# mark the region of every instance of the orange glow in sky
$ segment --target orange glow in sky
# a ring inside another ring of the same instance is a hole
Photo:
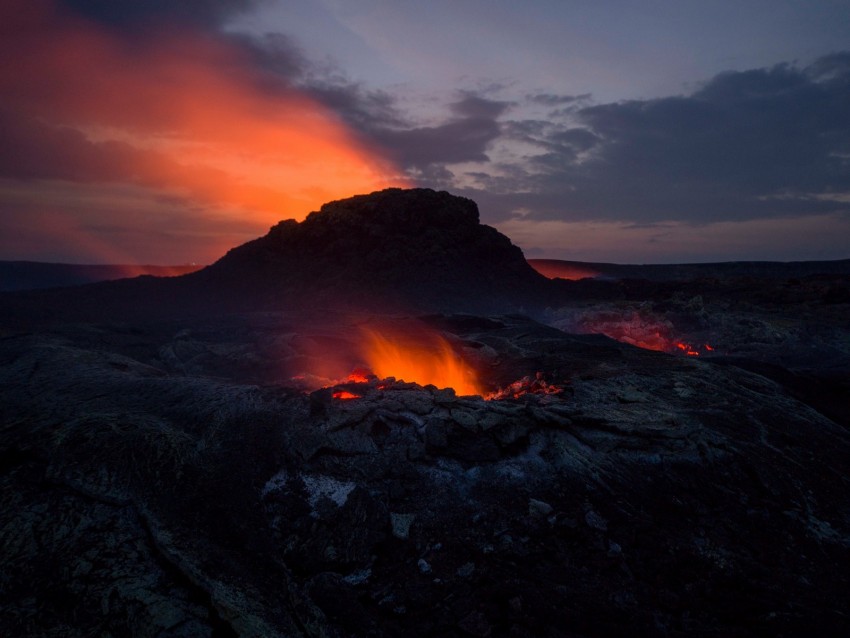
[[[38,0],[13,0],[0,13],[0,55],[12,63],[0,63],[0,87],[8,115],[26,119],[42,136],[45,159],[61,153],[72,154],[75,175],[58,177],[84,187],[101,184],[128,184],[145,189],[154,197],[178,200],[213,232],[221,233],[222,250],[249,239],[221,229],[234,221],[260,235],[282,218],[301,218],[327,201],[392,186],[407,186],[396,168],[351,133],[345,124],[321,104],[251,65],[245,53],[221,38],[196,32],[162,33],[128,42],[95,25],[54,11],[51,3]],[[122,210],[117,201],[108,222],[132,228],[133,219],[122,219]],[[54,140],[70,134],[77,143],[61,145]],[[166,215],[157,231],[169,232]],[[34,193],[38,188],[38,179],[30,181]],[[48,217],[57,218],[55,203]],[[175,205],[173,215],[180,216],[180,207]]]

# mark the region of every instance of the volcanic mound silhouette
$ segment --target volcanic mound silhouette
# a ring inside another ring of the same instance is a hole
[[[226,256],[196,276],[195,280],[239,295],[252,305],[279,306],[282,302],[311,300],[397,307],[420,310],[480,311],[511,310],[540,302],[549,283],[528,265],[521,250],[494,228],[481,224],[475,201],[430,189],[401,189],[395,188],[327,203],[300,223],[290,219],[276,224],[267,235],[228,251]]]
[[[235,248],[211,266],[184,276],[167,278],[143,277],[54,290],[29,291],[7,294],[0,321],[31,325],[35,322],[159,319],[236,314],[243,312],[316,309],[419,312],[516,312],[544,306],[553,284],[528,265],[521,250],[495,229],[480,223],[477,205],[472,200],[428,189],[402,189],[394,188],[325,204],[301,222],[289,219],[276,224],[266,235]]]

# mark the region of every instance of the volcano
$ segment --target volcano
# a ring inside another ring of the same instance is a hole
[[[750,274],[691,278],[549,280],[533,270],[509,239],[480,223],[475,202],[428,189],[389,190],[330,203],[300,222],[285,221],[201,271],[171,279],[146,278],[0,295],[0,631],[3,635],[322,636],[683,636],[844,635],[848,629],[850,542],[850,418],[846,406],[850,363],[846,275],[808,272],[764,279]]]
[[[233,249],[213,265],[185,276],[169,278],[142,277],[59,290],[23,292],[7,296],[1,313],[9,322],[18,317],[22,326],[39,320],[117,321],[234,314],[246,311],[350,308],[389,312],[499,312],[532,311],[544,306],[553,289],[551,282],[534,270],[526,261],[521,250],[493,228],[480,223],[477,205],[471,200],[428,189],[390,189],[326,204],[301,222],[283,220],[264,236]]]
[[[205,288],[213,286],[248,297],[252,303],[281,306],[275,296],[282,295],[286,301],[305,300],[336,304],[423,311],[501,311],[541,305],[549,283],[526,262],[521,250],[493,228],[480,223],[477,205],[471,200],[428,189],[391,189],[329,203],[300,223],[290,220],[279,223],[265,236],[234,249],[195,278]]]

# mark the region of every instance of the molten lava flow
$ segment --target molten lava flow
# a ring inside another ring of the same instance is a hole
[[[522,378],[495,392],[491,393],[485,397],[488,400],[516,399],[528,394],[543,395],[556,395],[564,393],[564,387],[556,384],[547,382],[543,373],[538,371],[534,377],[528,376]]]
[[[361,395],[356,394],[348,391],[339,390],[332,393],[332,397],[336,399],[345,400],[349,400],[353,399],[362,398]]]
[[[363,330],[363,358],[368,367],[381,379],[393,377],[397,379],[424,385],[430,384],[440,388],[453,388],[458,395],[485,394],[474,372],[455,351],[445,338],[431,331],[424,332],[397,334],[380,333],[372,330]]]
[[[706,343],[701,346],[693,346],[690,344],[681,342],[677,342],[676,347],[688,356],[700,356],[704,352],[713,352],[715,348]]]
[[[618,341],[646,349],[670,353],[678,353],[694,357],[714,351],[714,347],[708,344],[696,345],[680,340],[677,330],[669,319],[643,310],[633,311],[606,310],[587,313],[558,326],[569,332],[602,334]]]
[[[375,379],[376,377],[372,371],[362,367],[356,367],[347,377],[347,382],[358,383],[367,383]]]

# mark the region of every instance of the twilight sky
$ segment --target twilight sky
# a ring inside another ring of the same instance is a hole
[[[634,263],[849,258],[850,254],[850,4],[845,0],[544,0],[523,3],[483,0],[0,0],[0,258],[89,263],[211,263],[231,247],[260,235],[281,218],[300,218],[326,201],[390,186],[429,186],[477,200],[483,220],[510,236],[531,257]]]

